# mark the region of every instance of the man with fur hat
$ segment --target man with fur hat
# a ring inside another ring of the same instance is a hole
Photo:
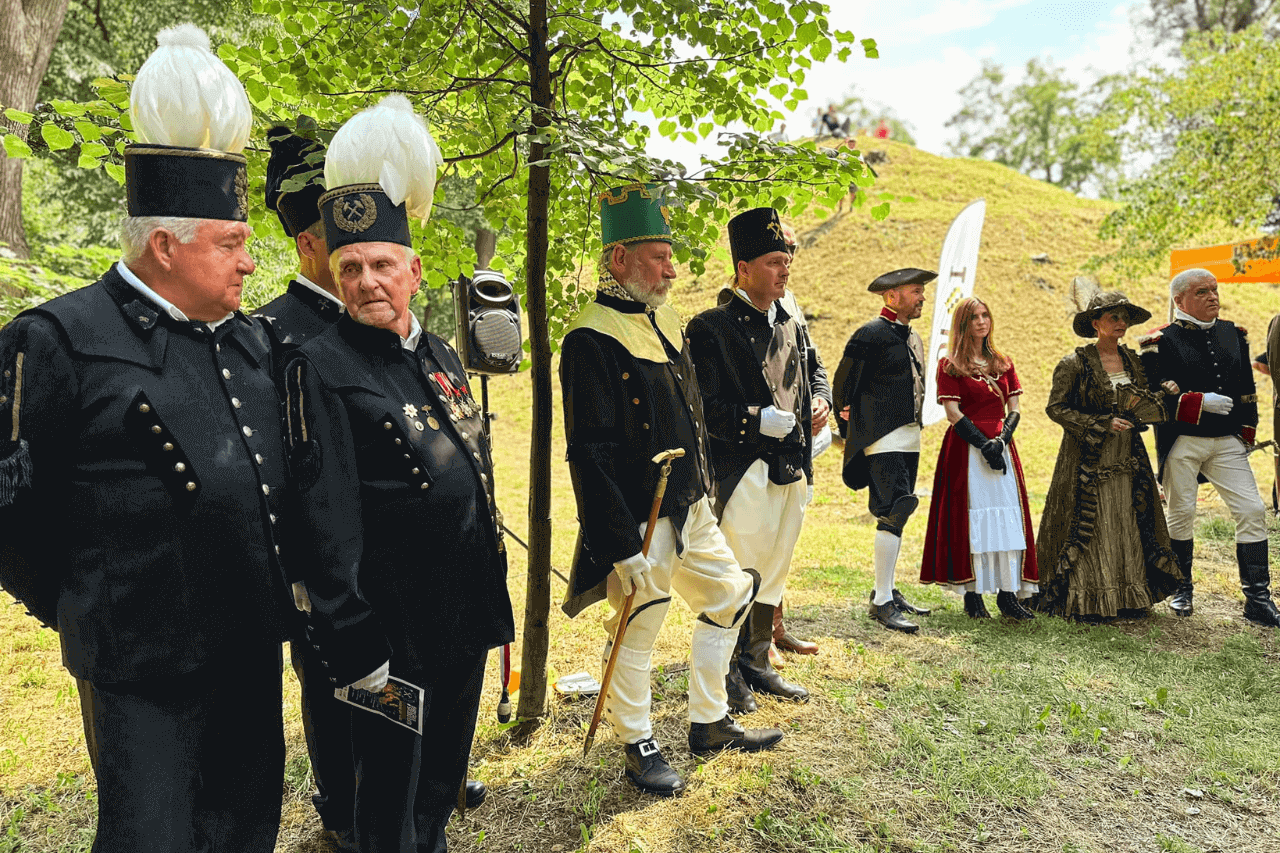
[[[875,584],[871,594],[870,616],[887,628],[913,634],[919,628],[907,615],[928,615],[929,610],[911,605],[893,584],[904,524],[920,503],[914,492],[920,449],[924,379],[922,372],[924,353],[921,340],[909,323],[921,315],[925,286],[937,278],[934,272],[906,267],[875,278],[867,290],[881,295],[885,303],[880,315],[855,331],[847,344],[834,381],[836,407],[847,420],[842,479],[851,489],[869,488],[869,510],[877,520],[874,548]]]
[[[1170,601],[1170,607],[1178,616],[1190,616],[1193,611],[1192,557],[1198,478],[1209,480],[1227,505],[1235,522],[1237,562],[1245,600],[1244,617],[1266,627],[1280,627],[1280,615],[1271,597],[1265,509],[1247,455],[1254,442],[1258,417],[1257,396],[1245,332],[1219,316],[1218,282],[1210,271],[1195,267],[1181,272],[1170,281],[1170,296],[1175,308],[1173,321],[1161,331],[1140,340],[1149,380],[1155,383],[1174,382],[1181,393],[1167,398],[1168,422],[1157,426],[1157,446],[1171,544],[1185,579]]]
[[[643,792],[669,796],[682,792],[685,783],[663,756],[650,721],[650,670],[653,647],[675,589],[698,617],[693,630],[689,679],[690,751],[700,755],[730,748],[752,751],[770,748],[783,738],[777,729],[742,729],[730,715],[724,683],[740,628],[754,599],[760,576],[739,566],[721,534],[709,500],[711,478],[701,396],[677,313],[664,303],[674,277],[668,209],[657,186],[637,183],[612,189],[600,195],[603,251],[598,294],[574,319],[561,347],[561,375],[569,467],[578,504],[579,540],[564,611],[572,616],[606,596],[613,611],[604,628],[615,638],[624,599],[634,592],[633,610],[622,639],[604,713],[624,745],[627,778]],[[671,449],[683,449],[684,456],[674,460],[647,556],[641,549],[659,475],[654,456]],[[613,641],[605,645],[603,660],[608,661]]]
[[[242,151],[250,131],[250,106],[242,85],[210,51],[206,34],[187,23],[158,34],[159,46],[139,71],[131,92],[131,115],[140,142],[125,149],[128,214],[121,228],[122,259],[95,283],[25,312],[0,333],[0,420],[8,444],[0,450],[0,516],[7,532],[47,530],[50,519],[68,519],[56,536],[11,535],[0,561],[0,582],[60,635],[64,663],[76,678],[99,798],[95,851],[273,851],[280,818],[284,755],[281,703],[281,642],[290,606],[277,531],[285,477],[280,420],[268,339],[261,326],[238,312],[243,280],[255,267],[246,249],[247,175]]]
[[[815,393],[827,387],[821,365],[810,360],[799,320],[789,312],[795,302],[785,301],[791,256],[776,210],[767,207],[749,210],[731,219],[728,228],[734,268],[734,298],[693,318],[687,331],[703,401],[717,486],[715,506],[723,535],[740,564],[753,566],[761,577],[760,590],[740,634],[726,682],[731,710],[746,712],[756,711],[756,692],[801,703],[808,700],[808,691],[783,679],[769,661],[775,609],[781,602],[792,555],[801,530],[812,474],[812,449]],[[831,401],[818,396],[818,414],[825,419]]]
[[[444,851],[445,827],[463,785],[479,705],[487,651],[514,639],[514,623],[506,586],[506,557],[494,501],[492,460],[483,418],[456,352],[443,340],[423,330],[408,305],[421,284],[421,261],[411,246],[409,220],[429,217],[441,155],[425,124],[402,95],[393,95],[349,120],[330,142],[324,169],[329,190],[319,198],[330,264],[346,309],[333,326],[297,349],[284,370],[290,472],[299,500],[288,530],[304,582],[298,598],[311,617],[307,633],[332,684],[382,693],[390,677],[424,689],[420,735],[372,713],[352,712],[351,739],[355,765],[354,842],[361,851]]]

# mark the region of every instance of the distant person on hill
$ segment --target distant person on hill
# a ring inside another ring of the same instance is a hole
[[[822,113],[821,122],[820,135],[829,135],[836,138],[844,138],[848,133],[842,129],[841,121],[837,113],[835,104],[830,104],[826,113]]]
[[[924,350],[919,336],[910,327],[910,321],[919,317],[925,300],[924,289],[938,274],[909,267],[884,274],[869,284],[868,291],[882,295],[885,303],[880,315],[855,331],[846,346],[834,382],[836,408],[847,421],[842,478],[851,489],[869,488],[869,510],[877,520],[874,550],[875,583],[871,595],[870,617],[890,629],[914,634],[919,628],[907,615],[928,615],[930,610],[914,606],[893,586],[903,527],[920,502],[914,493],[921,444]]]
[[[1196,267],[1179,273],[1170,283],[1170,296],[1175,306],[1175,319],[1158,334],[1149,336],[1144,352],[1157,379],[1177,383],[1183,393],[1167,401],[1168,421],[1157,430],[1157,446],[1167,504],[1168,527],[1184,578],[1170,606],[1180,616],[1190,616],[1193,609],[1192,563],[1198,477],[1209,480],[1227,505],[1235,523],[1236,555],[1245,605],[1244,618],[1263,626],[1280,627],[1280,615],[1270,595],[1270,577],[1265,509],[1248,460],[1249,448],[1254,444],[1258,413],[1256,388],[1249,362],[1248,340],[1242,329],[1219,317],[1218,282],[1211,272]]]
[[[889,124],[885,118],[881,118],[876,127],[874,133],[875,138],[880,139],[888,139],[891,134],[891,129]]]
[[[964,611],[972,618],[989,618],[982,596],[994,592],[1000,612],[1018,621],[1035,618],[1019,601],[1038,592],[1038,575],[1030,512],[1020,460],[1012,437],[1020,419],[1019,406],[1022,390],[1012,360],[996,349],[992,341],[994,322],[987,304],[972,296],[961,300],[953,313],[948,337],[949,357],[941,359],[937,373],[937,396],[951,426],[943,439],[934,480],[920,582],[945,584],[964,595]]]
[[[1037,537],[1036,547],[1041,591],[1036,607],[1048,613],[1090,621],[1142,614],[1176,590],[1182,576],[1172,551],[1153,472],[1140,432],[1150,423],[1164,419],[1163,407],[1147,390],[1147,378],[1137,353],[1118,343],[1131,325],[1146,322],[1152,315],[1117,292],[1099,292],[1074,317],[1073,328],[1078,337],[1098,339],[1069,353],[1056,367],[1046,412],[1065,430]]]
[[[780,143],[787,141],[786,124],[784,121],[777,130],[769,134],[767,138],[771,141]]]

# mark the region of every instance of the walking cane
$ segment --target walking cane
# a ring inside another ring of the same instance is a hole
[[[617,630],[603,676],[593,715],[583,747],[584,759],[591,749],[602,714],[606,698],[634,601],[635,586],[626,597],[621,611]],[[673,460],[686,455],[683,447],[664,451],[654,456],[651,461],[661,466],[640,555],[647,557]]]

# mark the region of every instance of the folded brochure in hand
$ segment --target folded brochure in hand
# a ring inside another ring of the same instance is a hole
[[[423,688],[391,676],[382,690],[375,692],[350,686],[334,689],[335,698],[363,710],[380,715],[421,735],[423,731],[423,716],[424,694]]]

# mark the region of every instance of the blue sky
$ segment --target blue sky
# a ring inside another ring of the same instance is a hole
[[[1016,71],[1032,57],[1049,58],[1082,82],[1092,81],[1099,73],[1118,71],[1151,57],[1132,27],[1132,10],[1147,0],[894,0],[890,2],[864,2],[860,0],[828,0],[832,27],[876,39],[881,58],[868,61],[859,53],[844,64],[832,60],[811,69],[805,87],[811,99],[786,121],[789,136],[807,135],[817,107],[840,100],[852,82],[864,97],[887,104],[912,125],[919,147],[942,154],[953,133],[943,125],[961,107],[957,91],[977,74],[985,57]],[[664,143],[652,145],[654,152],[696,163],[695,146]]]

